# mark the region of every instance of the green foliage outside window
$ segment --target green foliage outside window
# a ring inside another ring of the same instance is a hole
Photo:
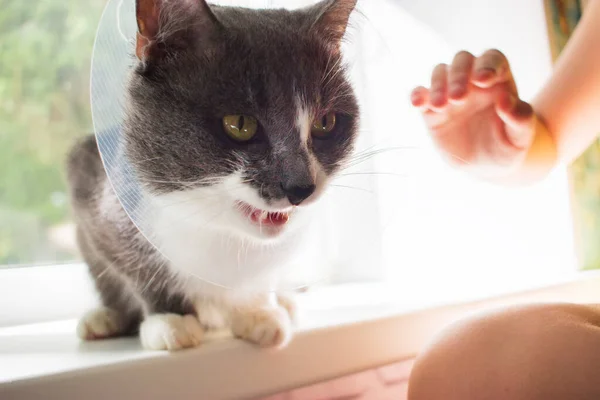
[[[0,265],[33,263],[70,260],[76,257],[72,247],[61,242],[61,234],[53,240],[53,232],[69,232],[68,229],[59,230],[70,221],[64,174],[65,155],[76,137],[92,132],[89,95],[89,74],[91,57],[96,28],[106,0],[0,0]]]

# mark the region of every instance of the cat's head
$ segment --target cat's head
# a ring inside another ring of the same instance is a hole
[[[125,129],[126,153],[144,187],[159,204],[177,209],[176,215],[206,224],[211,228],[224,229],[257,239],[278,237],[288,231],[307,206],[318,198],[349,156],[357,133],[359,111],[355,95],[343,69],[340,45],[357,0],[326,0],[307,8],[296,10],[258,10],[208,5],[204,0],[136,0],[138,29],[136,52],[138,60],[129,84]]]

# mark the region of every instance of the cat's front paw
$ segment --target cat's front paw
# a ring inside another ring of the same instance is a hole
[[[199,346],[203,337],[204,331],[197,317],[193,315],[163,314],[156,314],[148,317],[143,321],[140,327],[140,339],[143,347],[150,350],[165,350],[174,351]]]
[[[111,308],[101,307],[88,312],[80,319],[76,330],[79,337],[84,340],[99,340],[117,336],[123,333],[123,322],[120,314]]]
[[[288,311],[282,307],[275,307],[251,309],[238,312],[233,319],[232,324],[232,331],[235,336],[266,348],[282,348],[289,342],[292,336],[292,325]]]

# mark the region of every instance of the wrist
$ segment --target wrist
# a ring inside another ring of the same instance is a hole
[[[552,135],[542,117],[536,114],[533,123],[534,135],[533,140],[525,157],[519,167],[517,168],[507,176],[498,182],[510,186],[521,186],[531,184],[539,181],[545,178],[552,170],[556,165],[558,160],[557,153],[557,147],[553,135]]]

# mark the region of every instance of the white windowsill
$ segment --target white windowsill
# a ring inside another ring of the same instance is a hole
[[[153,398],[194,399],[245,399],[265,395],[413,357],[440,328],[466,314],[490,307],[523,302],[600,302],[600,273],[585,273],[560,284],[479,301],[425,309],[418,309],[374,302],[370,305],[342,307],[340,303],[331,308],[318,310],[317,305],[325,298],[340,297],[345,290],[356,298],[378,290],[375,285],[341,289],[322,289],[326,291],[339,290],[336,294],[307,293],[302,300],[308,311],[301,320],[301,328],[288,348],[277,352],[267,352],[256,349],[245,343],[225,337],[214,337],[199,348],[174,354],[142,351],[136,338],[81,344],[73,333],[75,321],[71,320],[0,328],[0,398],[21,399],[41,398],[74,399],[85,398],[89,400],[110,398],[145,399]]]

